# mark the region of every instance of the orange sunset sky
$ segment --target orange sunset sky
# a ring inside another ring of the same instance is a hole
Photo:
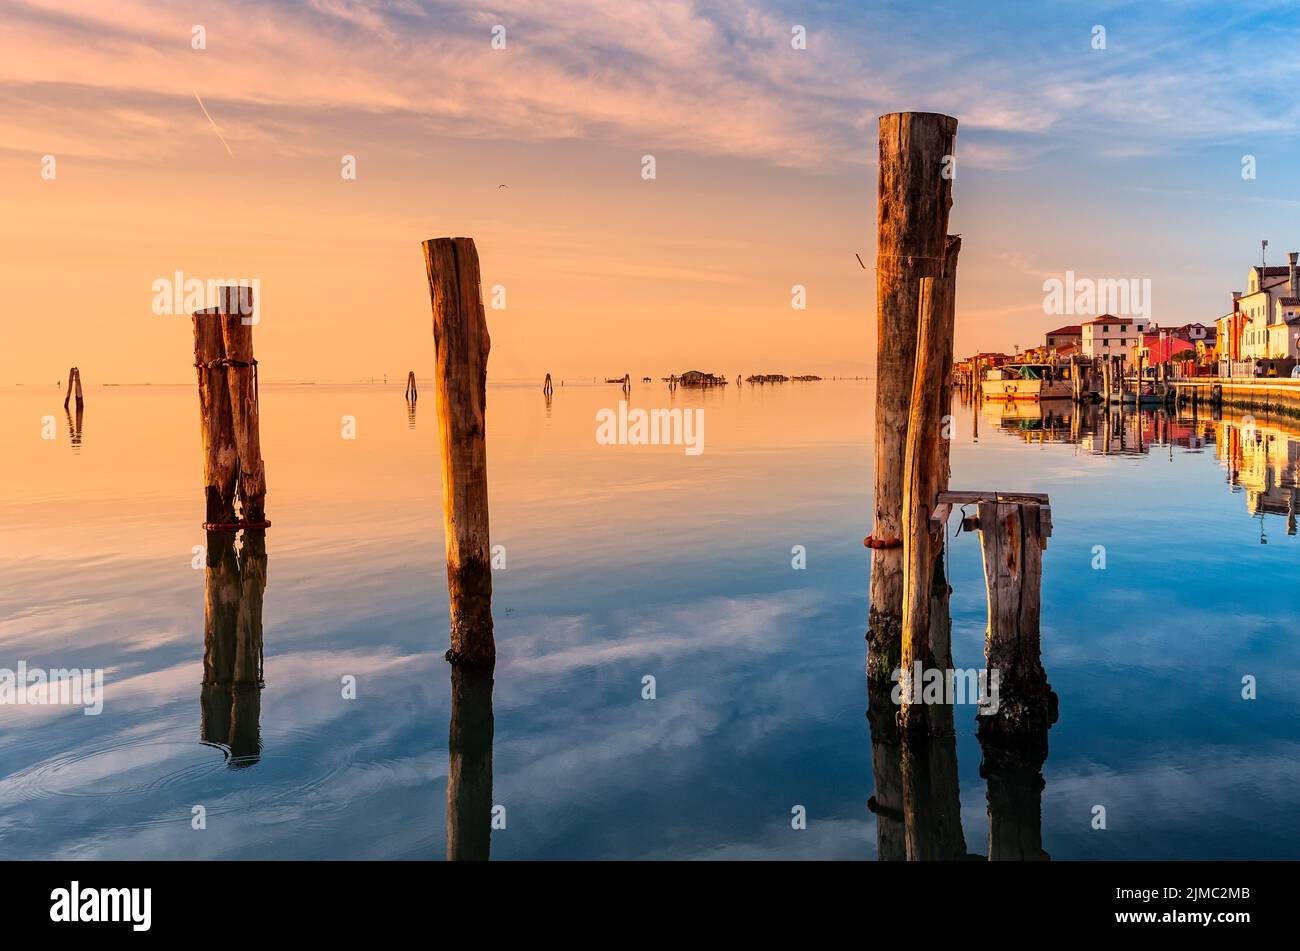
[[[958,353],[1040,343],[1043,331],[1078,319],[1043,314],[1043,280],[1064,275],[1152,279],[1155,321],[1169,325],[1219,316],[1268,237],[1272,264],[1300,242],[1294,219],[1295,35],[1277,6],[1263,3],[1230,21],[1188,2],[1176,23],[1141,6],[951,4],[952,16],[916,19],[905,4],[695,2],[625,3],[529,0],[492,7],[457,2],[63,3],[9,0],[0,23],[0,249],[5,297],[0,383],[53,383],[77,363],[88,383],[192,380],[189,319],[152,313],[153,281],[173,276],[258,278],[262,289],[257,351],[265,380],[352,380],[429,373],[434,358],[421,239],[466,234],[478,244],[485,288],[505,286],[507,309],[489,312],[493,379],[659,374],[672,371],[870,373],[874,366],[875,322],[874,263],[876,126],[880,113],[915,109],[946,112],[960,119],[952,231],[964,234],[958,289]],[[1257,155],[1258,178],[1242,180],[1241,155]],[[1093,24],[1107,24],[1107,49],[1090,46]],[[807,310],[790,308],[794,284],[807,287]],[[356,156],[356,180],[341,177],[343,155]],[[807,49],[791,48],[793,26],[806,27]],[[644,154],[656,158],[656,179],[641,178]],[[495,25],[505,26],[505,49],[491,47]],[[55,178],[42,177],[45,155],[55,156]],[[207,48],[193,49],[194,27],[202,26]]]

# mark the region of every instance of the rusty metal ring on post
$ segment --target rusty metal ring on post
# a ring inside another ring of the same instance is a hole
[[[901,548],[903,544],[902,539],[889,539],[877,540],[872,535],[868,535],[864,540],[864,546],[873,550],[881,550],[897,548]]]

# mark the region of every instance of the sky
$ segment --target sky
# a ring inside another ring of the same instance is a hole
[[[1296,206],[1300,26],[1287,3],[932,3],[537,0],[487,5],[409,0],[53,3],[48,0],[5,0],[0,26],[0,276],[4,290],[0,384],[54,382],[76,363],[87,382],[190,382],[193,338],[188,316],[154,313],[156,280],[243,278],[259,283],[257,353],[265,381],[427,377],[434,367],[430,307],[420,242],[431,237],[470,235],[479,247],[485,298],[504,287],[504,308],[488,309],[491,379],[582,378],[678,372],[872,374],[876,347],[874,259],[877,118],[910,109],[948,113],[959,120],[951,231],[963,235],[957,294],[957,354],[1040,344],[1045,331],[1078,319],[1044,313],[1044,280],[1077,277],[1151,280],[1153,320],[1167,326],[1221,316],[1268,238],[1272,265],[1300,246]],[[806,288],[806,309],[791,307],[793,286]],[[355,157],[355,178],[343,177],[344,156]]]

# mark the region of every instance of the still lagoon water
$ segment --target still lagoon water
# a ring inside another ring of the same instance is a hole
[[[261,656],[222,660],[205,638],[205,571],[192,563],[204,544],[197,400],[193,387],[90,387],[79,436],[56,388],[0,388],[0,437],[7,448],[0,597],[0,668],[103,668],[104,709],[97,717],[69,707],[0,705],[0,850],[6,858],[442,858],[445,854],[451,684],[436,421],[431,390],[410,416],[399,386],[262,385],[262,429],[269,484]],[[536,383],[488,388],[491,535],[507,562],[494,573],[496,640],[491,800],[505,824],[491,833],[491,858],[878,858],[865,670],[873,390],[870,382],[826,382],[669,393],[664,384],[633,386],[631,406],[705,409],[705,451],[597,444],[596,411],[617,406],[619,387],[567,382],[547,404]],[[1300,858],[1300,597],[1300,536],[1293,534],[1300,425],[1266,418],[1074,415],[1070,407],[1008,419],[988,405],[956,407],[952,487],[1049,492],[1055,530],[1044,558],[1042,658],[1061,705],[1042,775],[1041,846],[1052,858]],[[982,667],[985,593],[977,536],[950,537],[954,664]],[[989,823],[972,707],[956,710],[960,818],[968,851],[986,855]],[[261,688],[223,684],[220,668],[261,662]],[[1257,700],[1242,699],[1244,676],[1257,678]],[[41,439],[44,416],[56,417],[56,439]],[[807,829],[791,828],[796,805],[806,807]],[[1106,807],[1107,829],[1093,829],[1094,806]],[[806,550],[806,569],[792,568],[794,545]],[[344,416],[355,417],[356,439],[343,439]],[[655,700],[643,699],[644,677],[654,677]]]

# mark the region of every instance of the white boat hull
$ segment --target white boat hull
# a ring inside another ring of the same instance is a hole
[[[982,384],[982,392],[985,399],[1004,401],[1033,401],[1060,399],[1071,399],[1072,391],[1070,381],[1014,378],[1006,379],[985,379]]]

